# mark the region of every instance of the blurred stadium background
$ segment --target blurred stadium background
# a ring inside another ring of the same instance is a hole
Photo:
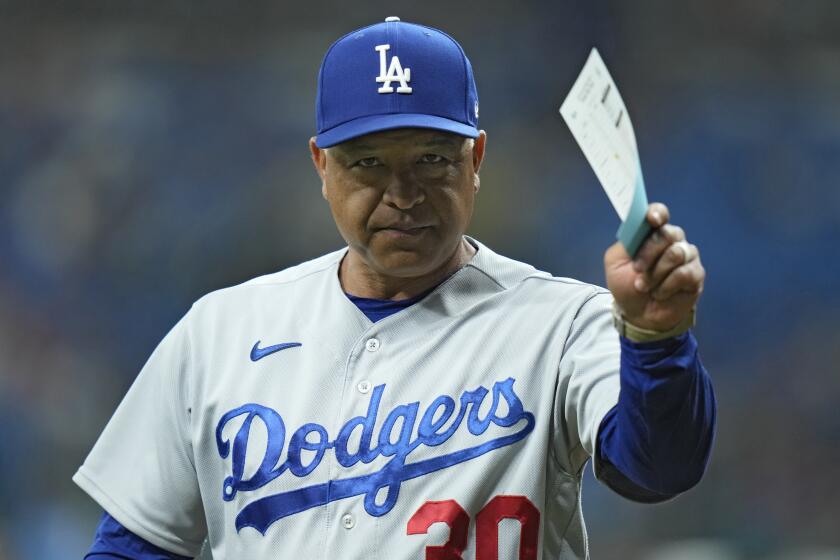
[[[662,560],[840,559],[840,289],[840,3],[830,0],[708,0],[699,4],[667,1],[381,2],[78,1],[0,1],[0,560],[80,558],[89,545],[100,509],[69,481],[153,347],[196,298],[209,291],[290,265],[341,246],[308,158],[306,141],[313,132],[315,82],[320,59],[331,42],[343,33],[391,15],[442,28],[459,39],[473,62],[481,101],[481,124],[489,133],[487,156],[472,234],[502,253],[558,274],[603,284],[602,251],[612,240],[618,220],[557,110],[592,46],[599,47],[625,98],[635,125],[650,198],[664,201],[702,250],[709,277],[696,328],[705,362],[715,378],[720,410],[718,440],[709,473],[698,488],[665,505],[641,507],[613,495],[587,475],[583,499],[594,559]]]

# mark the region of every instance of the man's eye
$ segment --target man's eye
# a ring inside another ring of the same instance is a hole
[[[374,167],[380,164],[376,157],[368,157],[359,160],[354,164],[360,167],[367,168]]]
[[[419,159],[420,163],[425,163],[432,164],[444,162],[444,158],[442,156],[435,154],[425,154]]]

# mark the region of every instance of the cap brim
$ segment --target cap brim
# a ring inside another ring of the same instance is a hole
[[[315,144],[320,148],[327,148],[357,137],[376,132],[400,128],[421,128],[438,130],[453,133],[465,137],[476,138],[480,135],[477,128],[473,126],[441,117],[422,114],[399,113],[395,114],[375,115],[352,120],[332,128],[317,135]]]

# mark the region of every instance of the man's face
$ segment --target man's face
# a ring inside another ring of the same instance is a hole
[[[339,232],[353,251],[376,273],[393,277],[412,278],[428,274],[445,265],[455,252],[470,221],[479,184],[478,171],[484,153],[485,135],[483,131],[476,141],[449,133],[425,129],[398,129],[366,135],[323,150],[310,141],[313,161],[322,179],[322,192],[329,204]]]

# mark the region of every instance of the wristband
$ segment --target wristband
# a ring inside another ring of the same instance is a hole
[[[691,329],[696,324],[696,304],[691,310],[689,316],[674,327],[666,331],[659,331],[642,328],[635,325],[626,320],[623,316],[615,301],[613,301],[612,311],[613,315],[613,324],[620,335],[634,342],[648,342],[662,340],[680,335]]]

